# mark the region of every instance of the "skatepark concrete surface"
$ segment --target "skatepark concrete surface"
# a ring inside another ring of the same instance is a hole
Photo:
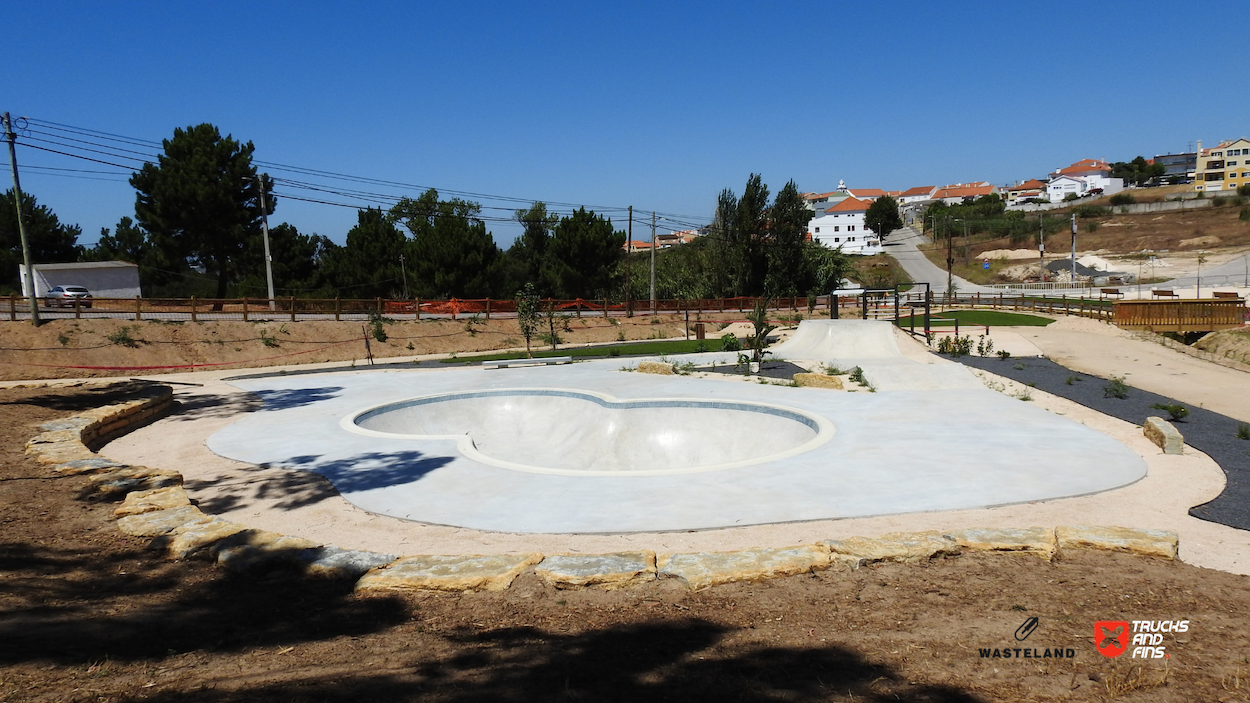
[[[775,355],[861,366],[877,393],[787,387],[624,372],[620,360],[500,369],[356,372],[235,379],[230,385],[261,397],[264,406],[216,432],[206,444],[216,454],[265,469],[312,472],[327,478],[348,502],[371,513],[431,524],[513,533],[623,533],[691,530],[1000,506],[1096,493],[1135,483],[1146,474],[1146,462],[1127,446],[1081,424],[988,389],[961,365],[921,363],[902,354],[887,321],[805,321]],[[444,413],[447,402],[468,402]]]

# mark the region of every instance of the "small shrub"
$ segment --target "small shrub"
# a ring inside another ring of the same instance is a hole
[[[1222,207],[1228,204],[1232,199],[1224,196],[1214,196],[1212,199],[1212,207]]]
[[[1027,388],[1021,390],[1015,397],[1023,401],[1029,401],[1033,400],[1030,390]]]
[[[1090,233],[1096,232],[1100,228],[1100,223],[1096,221],[1091,221],[1086,224],[1086,231]]]
[[[58,337],[58,341],[62,347],[66,347],[71,340],[68,336],[62,333]]]
[[[132,348],[137,348],[139,345],[139,341],[131,335],[132,331],[137,331],[138,327],[123,326],[114,332],[106,336],[107,340],[116,345]]]
[[[997,353],[1000,359],[1005,361],[1011,357],[1011,353],[1006,350],[999,350]]]
[[[609,348],[607,353],[609,357],[619,357],[621,353],[621,349],[614,347]]]
[[[1108,384],[1103,387],[1104,397],[1113,397],[1119,399],[1123,399],[1127,398],[1130,387],[1125,381],[1124,377],[1120,377],[1112,376]]]
[[[1133,194],[1121,192],[1111,196],[1109,201],[1112,206],[1127,205],[1135,204],[1137,202]]]
[[[393,323],[393,320],[384,317],[379,311],[375,310],[370,312],[368,325],[370,329],[370,334],[379,342],[387,342],[388,336],[383,326],[385,324]]]
[[[1243,207],[1240,211],[1239,216],[1239,220],[1244,221],[1250,221],[1250,207]]]
[[[413,342],[409,341],[407,345],[406,344],[406,349],[411,351],[416,349],[415,348]]]
[[[993,340],[985,335],[979,335],[976,347],[979,357],[986,357],[993,353]]]
[[[708,352],[709,348],[704,341],[698,341],[693,349],[694,353]]]
[[[279,345],[275,337],[269,334],[267,328],[262,328],[260,331],[260,339],[264,345],[264,346],[274,348],[278,347]]]
[[[478,331],[476,327],[482,323],[481,316],[479,313],[475,313],[465,321],[465,331],[469,333],[471,337],[475,337]]]
[[[1025,370],[1026,366],[1022,363],[1017,363],[1013,365],[1013,369],[1016,370],[1020,371]]]
[[[938,352],[957,357],[963,356],[971,354],[973,346],[972,338],[968,336],[953,335],[948,337],[942,337],[938,343]]]
[[[847,371],[841,369],[835,365],[822,363],[821,366],[824,374],[833,376],[844,375],[848,373]]]
[[[1241,440],[1250,440],[1250,424],[1239,423],[1235,437]]]
[[[1169,413],[1171,420],[1176,421],[1181,421],[1189,414],[1189,410],[1180,404],[1173,404],[1155,403],[1150,406],[1154,409],[1163,410]]]
[[[626,341],[626,339],[625,335],[623,331],[619,331],[617,337],[617,341],[622,342]]]
[[[1250,184],[1244,184],[1237,189],[1238,196],[1250,197]]]
[[[740,341],[736,336],[731,333],[723,335],[720,339],[721,343],[720,347],[720,351],[731,352],[738,352],[742,350],[742,346]]]
[[[1067,385],[1072,385],[1076,382],[1082,381],[1083,380],[1080,376],[1071,375],[1066,378],[1065,383]]]
[[[861,385],[867,385],[863,375],[862,367],[856,366],[849,372],[848,379],[851,381]]]
[[[551,331],[553,332],[544,333],[540,335],[541,341],[545,344],[551,345],[553,349],[559,344],[563,343],[563,340],[557,332]]]
[[[614,326],[618,326],[621,324],[620,321],[615,318],[609,317],[608,318],[608,323]]]
[[[1079,196],[1074,192],[1070,192],[1065,195],[1063,199],[1064,202],[1070,202],[1078,200]]]
[[[1106,207],[1095,205],[1082,205],[1076,207],[1073,211],[1078,218],[1086,219],[1105,216],[1110,214],[1110,210]]]

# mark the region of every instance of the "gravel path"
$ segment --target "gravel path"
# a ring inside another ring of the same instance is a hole
[[[1074,371],[1047,359],[1033,358],[959,357],[955,360],[1073,401],[1102,413],[1139,425],[1152,415],[1168,419],[1168,412],[1150,407],[1155,403],[1185,405],[1190,414],[1183,420],[1173,422],[1188,444],[1211,457],[1225,472],[1227,483],[1222,493],[1212,501],[1190,508],[1189,513],[1194,517],[1241,529],[1250,530],[1250,440],[1238,439],[1237,435],[1241,421],[1160,395],[1130,387],[1125,398],[1116,398],[1105,392],[1110,381],[1100,377]]]

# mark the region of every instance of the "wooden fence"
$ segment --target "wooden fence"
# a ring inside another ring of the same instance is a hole
[[[1247,310],[1243,299],[1195,299],[1191,300],[1152,300],[1118,301],[1115,305],[1115,324],[1123,329],[1181,333],[1192,332],[1205,332],[1240,327],[1245,323]]]

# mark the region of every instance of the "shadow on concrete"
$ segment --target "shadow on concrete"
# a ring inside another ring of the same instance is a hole
[[[344,390],[339,386],[279,390],[263,390],[240,394],[220,394],[208,393],[177,397],[169,419],[176,421],[190,421],[208,418],[233,416],[240,413],[276,411],[301,407],[336,397]]]
[[[315,504],[344,492],[349,493],[412,483],[452,461],[452,457],[431,457],[416,450],[388,453],[370,452],[334,461],[319,462],[320,455],[296,456],[281,462],[265,464],[232,477],[192,480],[184,484],[192,492],[205,491],[209,497],[198,498],[196,502],[200,509],[211,514],[225,513],[251,500],[274,501],[272,507],[283,510],[291,510]]]
[[[848,700],[971,703],[983,700],[954,687],[912,683],[888,665],[871,662],[850,650],[835,646],[812,648],[728,644],[729,629],[697,618],[683,621],[624,625],[569,636],[533,628],[516,628],[452,635],[429,647],[415,647],[390,663],[387,673],[364,670],[238,687],[233,690],[203,690],[143,696],[142,700],[157,703],[316,700],[320,701],[415,700],[449,703],[481,703],[505,701],[742,701],[747,702]]]

